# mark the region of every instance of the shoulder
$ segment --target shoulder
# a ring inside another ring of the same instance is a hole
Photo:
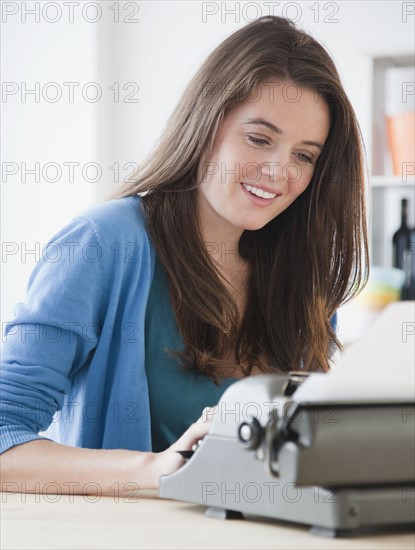
[[[51,319],[61,319],[63,314],[68,319],[92,319],[97,327],[112,304],[124,303],[135,292],[140,299],[149,290],[154,272],[155,253],[146,229],[143,215],[140,210],[141,199],[133,197],[98,203],[82,211],[54,235],[45,248],[40,261],[36,265],[29,278],[25,311],[29,310],[29,317],[37,320],[44,319],[47,325]]]
[[[70,277],[79,279],[99,277],[103,281],[111,281],[117,272],[121,277],[138,275],[142,269],[153,268],[155,254],[154,247],[147,231],[140,197],[134,196],[98,203],[81,211],[67,224],[58,231],[49,242],[47,248],[50,253],[44,255],[32,274],[32,278],[38,276],[40,271],[46,276],[68,279]]]
[[[155,251],[148,232],[140,196],[129,196],[96,204],[80,212],[72,221],[83,233],[85,237],[95,241],[98,248],[96,254],[106,265],[106,273],[117,271],[127,272],[138,268],[139,266],[153,268],[155,255]]]
[[[89,223],[98,235],[97,238],[103,240],[107,243],[118,242],[126,242],[135,241],[138,245],[149,244],[149,238],[141,206],[141,199],[137,196],[131,196],[99,203],[92,206],[80,212],[73,220],[73,222],[85,223]]]

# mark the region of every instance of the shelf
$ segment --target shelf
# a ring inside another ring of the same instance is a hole
[[[408,189],[415,188],[415,176],[406,176],[407,181],[405,183],[403,180],[404,176],[388,175],[382,175],[380,176],[371,176],[369,179],[371,188],[385,188],[392,189],[396,188],[401,189]]]

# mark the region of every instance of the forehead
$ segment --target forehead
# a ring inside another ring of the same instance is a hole
[[[241,124],[254,119],[263,119],[280,128],[283,133],[296,129],[298,134],[301,130],[308,133],[312,131],[315,136],[324,141],[328,132],[330,124],[330,115],[328,106],[322,97],[313,90],[299,86],[291,81],[272,79],[261,82],[245,100],[235,105],[228,113],[227,117],[230,124]]]

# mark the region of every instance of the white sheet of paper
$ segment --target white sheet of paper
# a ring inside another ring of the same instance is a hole
[[[391,303],[382,313],[379,318],[362,338],[348,348],[331,371],[326,374],[312,374],[298,389],[293,396],[296,402],[326,403],[341,402],[345,403],[368,402],[415,402],[415,301]]]

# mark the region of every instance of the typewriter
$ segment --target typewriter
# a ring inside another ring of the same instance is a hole
[[[356,357],[364,357],[363,348],[349,354],[351,369],[337,367],[328,374],[294,372],[283,375],[260,375],[240,380],[227,389],[213,412],[209,433],[186,456],[186,463],[174,473],[160,478],[159,493],[161,497],[205,505],[207,516],[226,519],[260,516],[309,525],[313,533],[328,536],[343,536],[380,527],[413,524],[415,515],[415,451],[415,427],[413,346],[410,342],[406,349],[399,346],[397,359],[402,368],[393,367],[397,374],[385,376],[385,369],[372,367],[368,370],[356,368]],[[369,348],[376,340],[380,349],[379,331],[375,331],[374,340],[368,337]]]

